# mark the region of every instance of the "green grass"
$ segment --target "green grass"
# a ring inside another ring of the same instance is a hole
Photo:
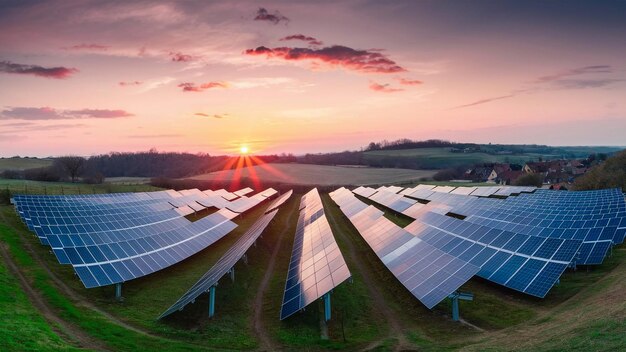
[[[0,158],[0,172],[6,170],[22,170],[26,169],[42,167],[46,167],[52,165],[52,160],[44,158],[19,158],[16,157],[12,158]]]
[[[283,350],[358,350],[376,342],[376,351],[395,350],[399,341],[390,335],[390,327],[376,308],[356,263],[357,259],[374,280],[388,307],[402,324],[404,337],[412,348],[423,351],[456,350],[486,341],[491,350],[508,350],[514,348],[502,340],[490,340],[490,336],[450,320],[450,302],[444,301],[431,311],[421,305],[384,266],[330,198],[324,193],[322,197],[327,217],[337,220],[330,225],[355,280],[339,285],[332,294],[333,319],[329,325],[329,340],[321,339],[320,321],[321,305],[311,304],[305,311],[282,322],[278,319],[298,212],[299,195],[295,195],[281,209],[258,242],[248,253],[249,264],[237,263],[235,283],[224,277],[217,288],[216,315],[211,321],[207,317],[207,295],[200,296],[197,301],[164,321],[155,318],[181,296],[247,229],[263,211],[264,205],[252,210],[237,222],[239,227],[209,248],[178,264],[159,272],[124,284],[123,289],[124,303],[115,302],[112,287],[85,290],[69,266],[59,265],[54,256],[21,223],[11,206],[0,206],[0,245],[6,245],[15,261],[36,289],[59,316],[113,350],[151,350],[184,351],[233,349],[250,351],[260,347],[253,329],[252,309],[254,298],[281,232],[285,234],[262,306],[262,319],[276,348]],[[474,293],[475,301],[460,301],[461,317],[473,324],[492,332],[539,327],[554,328],[554,324],[563,324],[554,317],[572,310],[584,310],[584,306],[575,305],[576,301],[591,300],[612,288],[618,277],[615,271],[626,259],[626,251],[619,246],[603,265],[568,272],[543,301],[480,279],[472,279],[460,289]],[[55,332],[21,291],[16,280],[0,265],[0,336],[6,349],[38,349],[71,350],[73,343]],[[624,314],[589,321],[564,336],[532,344],[532,350],[552,351],[567,350],[621,350],[624,345]],[[150,334],[144,335],[118,325],[98,312],[65,295],[49,275],[45,267],[87,301],[117,318]],[[356,250],[355,256],[347,255],[350,245]]]
[[[455,153],[451,152],[449,147],[431,148],[421,148],[397,150],[390,150],[368,151],[363,154],[364,160],[370,165],[376,165],[386,158],[393,157],[403,159],[418,159],[420,167],[426,169],[439,169],[483,163],[510,163],[523,164],[529,161],[545,160],[567,158],[584,158],[593,153],[611,153],[620,150],[620,147],[558,147],[553,154],[547,154],[539,151],[538,149],[533,152],[532,146],[523,146],[528,152],[524,153],[508,154],[498,154],[494,153],[496,150],[487,145],[482,145],[480,148],[486,152],[466,153]]]
[[[19,350],[40,351],[47,350],[74,350],[72,346],[64,341],[52,328],[30,301],[21,287],[18,280],[10,273],[4,262],[0,259],[0,340],[5,350]],[[11,230],[6,226],[0,223],[0,234],[6,234]]]
[[[88,184],[63,182],[47,182],[24,180],[18,180],[4,179],[0,178],[0,191],[7,190],[14,194],[86,194],[107,193],[140,192],[160,190],[160,188],[145,184],[130,184],[108,183],[92,185]]]

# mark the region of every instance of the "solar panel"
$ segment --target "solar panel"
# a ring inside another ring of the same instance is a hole
[[[332,231],[324,213],[322,202],[317,189],[314,189],[302,197],[300,211],[286,283],[280,315],[280,319],[283,320],[301,310],[308,305],[326,294],[351,276],[350,272],[335,240]]]
[[[462,220],[431,212],[427,212],[405,228],[409,232],[447,253],[460,258],[480,267],[478,275],[488,280],[525,293],[539,297],[544,297],[555,283],[566,268],[571,265],[582,242],[578,240],[536,237],[495,229],[466,222]]]
[[[238,215],[225,208],[234,204],[237,210],[244,211],[266,199],[259,194],[236,203],[227,201],[213,192],[202,192],[196,189],[179,191],[170,190],[158,192],[71,196],[16,196],[14,200],[16,209],[22,218],[44,244],[50,245],[60,264],[71,264],[83,283],[87,288],[118,283],[146,275],[176,263],[205,248],[225,235],[237,226],[229,220]],[[218,198],[226,202],[220,211],[192,223],[183,216],[205,208]]]
[[[369,206],[357,213],[350,211],[344,213],[382,262],[403,285],[421,302],[430,309],[454,292],[478,272],[480,268],[468,262],[455,257],[414,236],[385,218],[383,212],[372,206]],[[342,211],[353,208],[355,203],[360,202],[351,192],[344,188],[340,188],[329,195],[337,203]]]
[[[400,194],[393,193],[383,189],[384,190],[380,190],[369,197],[370,199],[391,209],[398,212],[402,212],[414,205],[418,201],[405,197]]]
[[[245,188],[234,192],[235,195],[240,196],[244,196],[253,192],[255,191],[251,188],[247,187]]]
[[[293,190],[289,190],[289,191],[282,195],[273,202],[270,205],[266,210],[266,213],[271,211],[279,207],[283,204],[290,198],[293,193]]]
[[[274,209],[261,216],[206,273],[184,294],[170,307],[157,318],[160,319],[182,309],[187,305],[195,302],[196,298],[202,294],[208,291],[211,287],[216,285],[221,278],[228,273],[245,254],[252,245],[258,238],[276,215],[279,209]]]

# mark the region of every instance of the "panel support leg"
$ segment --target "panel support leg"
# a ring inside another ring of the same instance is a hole
[[[116,283],[115,286],[115,299],[118,301],[122,301],[122,283]]]
[[[331,318],[331,301],[330,292],[329,292],[324,295],[324,305],[325,321],[328,322]]]
[[[450,299],[452,299],[452,317],[453,321],[459,321],[459,299],[457,295],[456,295]]]
[[[211,286],[209,290],[209,318],[211,318],[214,316],[215,310],[215,296],[216,288],[215,286]]]
[[[236,268],[232,267],[229,272],[230,274],[231,281],[234,282],[235,280],[235,269]]]
[[[247,266],[248,262],[247,254],[244,254],[242,258],[244,263],[245,263]]]

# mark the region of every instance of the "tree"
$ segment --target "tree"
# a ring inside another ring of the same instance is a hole
[[[62,157],[56,158],[54,163],[58,168],[66,173],[70,177],[72,182],[75,182],[76,180],[82,173],[86,159],[82,157],[76,156],[64,156]]]
[[[574,190],[585,190],[602,189],[616,187],[620,187],[622,191],[626,191],[626,150],[624,150],[607,159],[601,164],[594,166],[582,176],[576,179],[574,186]]]
[[[521,176],[514,181],[514,185],[519,186],[530,186],[541,187],[543,183],[543,176],[540,174],[534,173],[530,173],[522,176]]]

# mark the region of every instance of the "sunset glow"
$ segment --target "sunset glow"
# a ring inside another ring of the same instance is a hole
[[[433,138],[482,143],[534,143],[556,145],[625,145],[626,121],[625,10],[623,2],[474,1],[462,4],[452,1],[354,1],[318,3],[271,1],[261,4],[250,1],[224,2],[186,1],[115,2],[72,1],[2,2],[0,9],[0,154],[43,156],[71,153],[85,155],[118,151],[161,150],[243,155],[242,140],[254,154],[291,152],[295,153],[355,150],[375,140],[404,138],[423,139]]]
[[[240,153],[243,155],[245,155],[249,153],[249,148],[247,146],[243,145],[240,148]]]

